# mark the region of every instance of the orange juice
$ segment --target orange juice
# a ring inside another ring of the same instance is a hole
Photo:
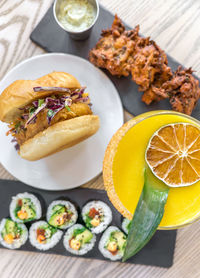
[[[133,119],[134,124],[126,133],[119,142],[113,159],[112,170],[112,178],[114,187],[116,194],[124,208],[126,210],[133,214],[139,199],[143,187],[144,181],[145,153],[148,142],[154,132],[163,126],[172,123],[176,123],[180,122],[191,123],[200,127],[200,123],[196,120],[182,114],[169,111],[159,111],[157,112],[152,112],[141,115]],[[165,208],[165,212],[162,220],[160,224],[160,228],[167,229],[179,227],[192,222],[200,216],[200,182],[187,187],[175,188],[170,188],[168,199]]]

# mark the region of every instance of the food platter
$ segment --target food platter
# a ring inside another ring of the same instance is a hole
[[[5,136],[8,129],[7,124],[0,123],[0,146],[1,156],[0,160],[3,166],[14,176],[25,183],[42,189],[51,190],[62,190],[76,187],[89,181],[101,173],[104,154],[107,145],[112,136],[123,123],[123,113],[121,101],[115,88],[112,83],[106,75],[87,61],[81,58],[67,54],[52,53],[36,56],[24,61],[12,69],[1,81],[0,90],[3,91],[9,84],[18,79],[35,79],[43,75],[53,71],[65,71],[70,73],[77,77],[81,84],[86,85],[91,97],[92,103],[92,108],[95,114],[100,115],[101,127],[97,134],[85,141],[71,148],[55,154],[49,157],[35,162],[31,162],[21,159],[18,155],[11,141],[11,137]]]
[[[110,225],[115,225],[121,229],[122,217],[112,205],[109,200],[105,191],[95,189],[79,188],[57,192],[41,190],[37,188],[32,188],[18,181],[0,180],[0,189],[2,192],[6,186],[7,190],[0,197],[1,207],[0,218],[8,217],[9,213],[9,206],[12,196],[14,196],[20,192],[25,192],[27,191],[36,196],[44,203],[43,210],[42,220],[45,220],[45,216],[47,207],[53,200],[66,198],[75,204],[78,208],[79,217],[77,222],[83,224],[80,214],[80,211],[86,202],[93,200],[100,200],[106,203],[111,208],[113,219]],[[162,267],[170,267],[173,263],[173,256],[175,245],[176,235],[176,231],[157,231],[153,238],[145,248],[138,254],[134,257],[130,259],[127,263],[134,264],[152,265]],[[89,252],[83,256],[76,256],[66,251],[63,245],[63,237],[54,248],[44,251],[36,249],[30,244],[29,240],[18,250],[36,252],[37,255],[40,251],[44,254],[55,254],[65,256],[72,256],[77,258],[84,258],[110,261],[102,256],[98,249],[98,244],[102,234],[97,234],[97,239],[94,248]],[[29,228],[30,224],[26,223],[27,227]]]
[[[200,129],[197,119],[184,117],[184,113],[199,118],[198,109],[200,95],[199,80],[194,76],[191,68],[185,69],[170,57],[152,40],[139,34],[139,25],[132,29],[124,24],[118,16],[113,17],[109,12],[100,7],[100,19],[95,26],[91,36],[84,41],[75,41],[82,39],[80,32],[70,31],[65,27],[57,30],[51,7],[45,16],[31,35],[31,39],[49,52],[61,51],[69,54],[55,53],[37,56],[22,62],[7,74],[3,80],[0,88],[3,92],[0,98],[0,120],[9,123],[9,131],[4,123],[0,125],[0,142],[3,166],[18,179],[31,186],[52,191],[52,204],[48,200],[48,191],[41,195],[45,205],[50,205],[47,211],[44,209],[42,218],[37,216],[36,209],[41,204],[27,193],[17,194],[11,203],[10,214],[11,219],[3,219],[0,225],[0,243],[13,250],[12,245],[22,241],[22,245],[14,247],[29,250],[23,240],[29,238],[30,244],[40,250],[48,250],[56,246],[62,235],[62,229],[67,230],[64,235],[62,252],[55,248],[55,254],[79,255],[95,252],[94,257],[102,259],[98,252],[110,260],[132,261],[146,249],[158,233],[157,229],[175,229],[193,222],[190,217],[195,209],[199,214],[199,208],[193,201],[192,194],[199,190],[199,178],[200,172],[199,161]],[[60,191],[77,187],[94,178],[101,172],[102,164],[104,183],[108,198],[103,191],[83,189],[71,191]],[[67,8],[65,0],[54,13],[55,20],[64,11],[70,14],[72,10],[77,13],[76,0],[72,0]],[[118,90],[124,106],[131,113],[138,116],[122,126],[123,122],[123,113],[122,106],[115,85]],[[180,192],[184,195],[184,204],[188,201],[193,203],[187,216],[177,198],[173,199]],[[127,219],[124,227],[121,216],[112,220],[112,213],[119,216],[110,203]],[[175,238],[170,237],[167,244],[170,249],[168,260],[173,252]],[[14,137],[18,154],[12,147],[10,134]],[[27,224],[29,231],[29,237],[26,225],[20,227],[20,223]],[[188,193],[183,190],[185,186],[189,186]],[[182,218],[178,211],[185,213]],[[164,110],[143,113],[152,110]],[[27,186],[20,186],[20,191]],[[83,17],[76,22],[80,24]],[[103,236],[95,235],[104,232]],[[88,200],[82,198],[86,194]],[[166,247],[160,252],[165,253]],[[181,187],[179,192],[175,187]],[[175,110],[171,114],[168,110]],[[160,266],[171,265],[167,263]],[[95,246],[96,237],[98,242]]]

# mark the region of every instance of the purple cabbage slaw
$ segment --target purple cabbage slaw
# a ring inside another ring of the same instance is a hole
[[[86,87],[82,87],[79,89],[75,89],[71,90],[67,88],[55,87],[35,87],[32,89],[36,92],[47,91],[70,93],[70,96],[60,95],[59,94],[56,98],[52,97],[49,97],[49,96],[43,99],[40,99],[32,102],[34,110],[34,112],[30,114],[24,114],[22,115],[23,119],[27,120],[25,126],[25,128],[30,124],[35,122],[37,118],[37,115],[46,108],[48,109],[47,114],[47,119],[49,126],[52,120],[59,111],[65,108],[69,111],[70,111],[70,107],[74,101],[74,103],[79,102],[86,103],[91,106],[90,100],[88,96],[84,97],[82,96],[84,92]]]
[[[22,119],[26,121],[25,125],[24,125],[20,122],[17,123],[15,127],[14,133],[18,133],[20,129],[25,130],[28,124],[35,123],[37,118],[37,115],[46,108],[48,109],[47,114],[47,120],[49,125],[56,114],[61,110],[65,108],[69,111],[70,111],[70,107],[73,103],[80,102],[85,103],[91,106],[90,100],[89,96],[83,97],[84,90],[85,92],[86,87],[83,87],[75,89],[71,89],[59,87],[35,87],[32,89],[36,92],[46,91],[50,91],[64,93],[69,93],[70,95],[71,96],[59,95],[51,97],[49,97],[49,96],[43,99],[39,99],[32,102],[33,107],[29,108],[25,107],[26,108],[18,108],[24,112],[21,116]],[[16,138],[13,138],[11,142],[15,143],[15,147],[17,151],[20,149],[20,145],[17,142]],[[32,110],[30,114],[30,109]]]

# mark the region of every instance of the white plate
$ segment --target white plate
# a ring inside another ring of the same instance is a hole
[[[18,79],[35,79],[53,71],[63,71],[68,72],[75,76],[80,82],[82,86],[87,86],[87,90],[90,94],[91,100],[93,104],[92,109],[95,114],[99,115],[101,125],[99,130],[95,135],[79,144],[38,161],[30,162],[22,159],[17,153],[11,140],[11,136],[4,135],[8,129],[7,124],[0,122],[0,161],[5,168],[14,176],[18,179],[27,184],[35,187],[47,190],[60,190],[73,188],[82,185],[95,177],[101,173],[104,154],[107,145],[112,136],[123,123],[123,111],[121,102],[115,87],[106,75],[86,60],[72,55],[56,53],[46,54],[33,57],[22,62],[13,68],[4,78],[0,84],[0,92],[2,92],[9,84]]]

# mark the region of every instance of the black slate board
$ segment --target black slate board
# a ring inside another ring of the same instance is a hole
[[[118,212],[112,205],[109,200],[105,191],[101,190],[81,188],[64,191],[49,191],[37,189],[31,187],[18,181],[0,180],[0,219],[4,218],[9,216],[9,205],[12,197],[21,192],[29,192],[37,195],[43,199],[45,204],[43,213],[44,217],[46,212],[46,207],[54,200],[60,198],[66,198],[74,202],[78,206],[79,212],[83,205],[87,202],[93,199],[101,200],[108,204],[112,210],[113,216],[113,220],[111,224],[117,226],[121,229],[121,223],[122,217]],[[173,257],[175,245],[176,237],[176,230],[170,231],[157,231],[149,243],[136,255],[127,261],[127,263],[138,264],[150,265],[154,266],[165,267],[167,268],[173,265]],[[39,252],[52,254],[56,254],[68,256],[76,256],[69,253],[64,249],[62,239],[55,247],[47,251],[40,251],[31,246],[29,242],[28,242],[18,250]],[[103,260],[107,260],[101,254],[98,249],[98,242],[100,238],[100,235],[97,235],[97,241],[93,250],[92,250],[87,254],[82,257],[87,258],[91,258]],[[81,217],[77,222],[82,223]]]
[[[34,30],[30,36],[31,40],[40,46],[48,52],[60,52],[72,54],[88,59],[88,54],[90,49],[94,47],[96,43],[100,38],[101,30],[104,29],[110,28],[114,18],[112,14],[101,6],[100,5],[100,10],[99,17],[93,29],[91,36],[87,40],[83,41],[78,41],[72,40],[69,36],[65,31],[61,29],[54,19],[53,12],[53,6],[51,6],[43,18]],[[111,75],[108,71],[104,71],[109,77],[112,81],[116,87],[120,95],[124,108],[133,115],[137,115],[146,112],[154,110],[172,110],[168,100],[163,100],[157,103],[154,103],[148,106],[140,100],[142,95],[140,91],[139,93],[136,85],[132,80],[131,82],[131,77],[127,78],[123,77],[119,78]],[[176,70],[179,64],[178,62],[168,55],[168,59],[169,65],[172,69],[172,70]],[[200,101],[193,112],[192,116],[200,120]],[[129,26],[125,25],[127,29],[131,29]]]

